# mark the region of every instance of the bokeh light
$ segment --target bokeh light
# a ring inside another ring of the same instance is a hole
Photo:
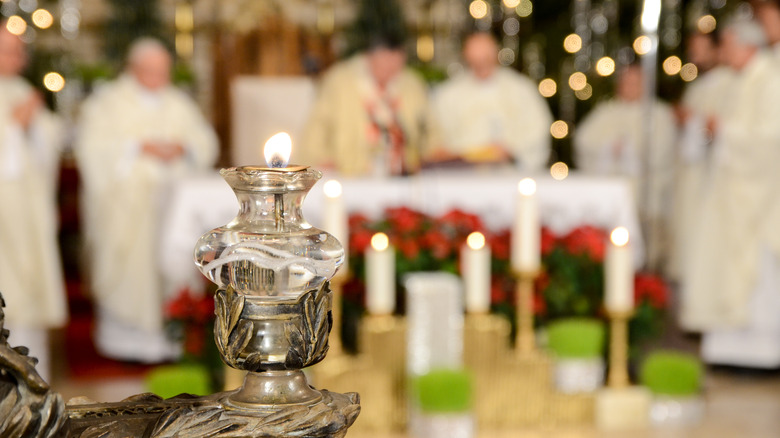
[[[673,55],[668,57],[663,61],[662,66],[663,70],[667,75],[672,76],[680,73],[682,66],[682,62],[680,58]]]
[[[692,81],[697,78],[698,74],[698,70],[695,64],[691,63],[686,63],[681,67],[680,71],[680,75],[683,80],[684,81],[688,82]]]
[[[629,241],[629,234],[628,230],[624,227],[618,227],[612,230],[610,235],[610,239],[614,245],[619,246],[625,246]]]
[[[479,250],[485,247],[486,241],[484,234],[477,232],[473,232],[468,235],[467,239],[467,243],[468,247],[474,250]]]
[[[593,89],[591,85],[590,84],[586,84],[586,86],[580,90],[575,91],[575,96],[577,99],[585,101],[591,98],[593,94]]]
[[[46,89],[50,91],[55,93],[60,91],[64,88],[65,84],[65,80],[62,75],[56,72],[50,72],[45,75],[43,79],[43,83]]]
[[[503,0],[504,5],[508,8],[516,8],[521,2],[521,0]]]
[[[533,5],[531,0],[521,0],[519,4],[515,9],[517,15],[521,17],[527,17],[531,15],[533,11]]]
[[[38,27],[42,29],[47,29],[53,25],[54,19],[52,15],[48,10],[44,9],[37,9],[32,15],[32,20],[34,24]]]
[[[510,17],[504,21],[503,26],[504,33],[509,36],[513,36],[518,34],[520,29],[520,23],[518,19],[513,17]]]
[[[582,49],[582,41],[580,36],[576,34],[570,34],[564,38],[563,45],[564,49],[569,53],[575,53]]]
[[[716,29],[717,25],[717,21],[713,15],[704,15],[697,20],[697,29],[702,33],[707,34],[712,32]]]
[[[648,36],[643,35],[636,38],[633,43],[633,48],[635,52],[639,55],[643,55],[647,54],[650,50],[652,46],[652,42]]]
[[[471,15],[474,19],[481,19],[487,16],[489,7],[487,3],[483,0],[473,0],[469,7],[469,11]]]
[[[551,166],[550,171],[552,177],[556,180],[561,181],[567,178],[569,173],[569,167],[563,162],[556,162]]]
[[[512,65],[515,61],[516,57],[514,50],[510,48],[504,48],[499,51],[498,56],[499,63],[504,66],[508,66]]]
[[[9,32],[15,35],[19,36],[25,33],[27,28],[27,24],[25,20],[19,16],[15,15],[8,18],[6,23],[6,27]]]
[[[538,88],[541,95],[548,98],[554,96],[557,91],[557,85],[554,79],[548,78],[544,78],[539,84]]]
[[[420,35],[417,41],[417,55],[419,60],[423,62],[429,62],[433,60],[435,53],[435,45],[433,37],[430,35]]]
[[[522,179],[518,182],[518,191],[521,195],[526,196],[533,196],[536,192],[537,188],[537,184],[533,178],[526,177]]]
[[[596,71],[599,75],[604,77],[609,76],[613,74],[615,70],[615,61],[611,58],[606,56],[599,59],[596,64]]]
[[[386,250],[389,246],[389,240],[388,236],[384,233],[379,232],[373,235],[371,239],[371,244],[372,248],[378,251],[382,251]]]
[[[587,78],[585,74],[581,72],[576,72],[569,76],[568,83],[571,89],[576,91],[581,90],[587,85]]]
[[[562,139],[566,137],[569,133],[569,129],[568,125],[565,121],[561,120],[557,120],[552,123],[550,130],[552,136],[557,139]]]

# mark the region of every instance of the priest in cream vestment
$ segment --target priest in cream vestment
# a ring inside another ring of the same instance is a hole
[[[688,329],[709,332],[721,330],[738,330],[751,324],[755,312],[770,311],[774,332],[780,333],[776,314],[780,299],[777,282],[772,288],[770,303],[751,310],[752,300],[759,285],[759,278],[768,273],[777,272],[777,257],[780,252],[780,191],[780,175],[776,168],[780,158],[780,66],[777,59],[764,48],[765,36],[754,22],[736,22],[723,32],[722,42],[725,59],[735,72],[736,78],[725,97],[728,104],[713,125],[714,145],[711,183],[702,202],[700,222],[692,237],[692,255],[684,274],[681,324]]]
[[[8,32],[4,22],[0,21],[0,206],[0,271],[0,289],[6,304],[6,322],[11,332],[9,342],[14,346],[24,345],[30,348],[30,354],[40,360],[38,370],[45,379],[49,374],[49,353],[47,329],[64,326],[68,317],[57,240],[57,221],[55,191],[60,149],[63,135],[59,120],[45,108],[41,98],[24,79],[18,76],[25,66],[25,49],[18,37]]]
[[[627,66],[619,73],[616,98],[599,104],[580,122],[576,129],[574,140],[577,167],[588,174],[625,177],[631,183],[645,223],[654,224],[653,244],[648,244],[647,258],[650,264],[659,265],[666,255],[665,244],[672,201],[671,194],[674,172],[674,157],[677,138],[676,122],[671,107],[657,100],[651,103],[652,123],[643,104],[643,75],[640,66]],[[646,142],[649,128],[653,134]]]
[[[502,162],[514,161],[519,168],[532,172],[542,170],[548,162],[551,144],[550,127],[552,120],[550,109],[535,84],[530,79],[511,69],[498,65],[498,45],[490,34],[480,32],[470,35],[464,42],[463,57],[469,67],[468,71],[454,77],[438,87],[434,94],[432,110],[439,131],[436,137],[439,142],[429,155],[433,161],[457,158],[473,163]]]
[[[85,211],[85,234],[91,262],[91,284],[98,311],[96,344],[101,354],[121,359],[152,362],[169,358],[175,353],[164,336],[162,311],[164,296],[157,260],[165,255],[157,253],[160,217],[165,189],[178,179],[194,172],[207,170],[214,164],[217,152],[216,135],[192,100],[169,83],[171,58],[165,48],[155,40],[142,40],[131,47],[126,74],[104,86],[84,103],[76,154],[83,180]]]
[[[324,74],[316,102],[304,132],[303,144],[292,149],[296,162],[334,170],[344,175],[385,177],[412,173],[419,169],[421,155],[426,147],[427,88],[418,75],[405,66],[406,59],[401,45],[379,39],[377,44],[365,53],[359,54],[337,64]]]

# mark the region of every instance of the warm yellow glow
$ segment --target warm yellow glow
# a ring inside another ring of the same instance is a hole
[[[518,190],[521,195],[526,196],[533,196],[536,192],[537,186],[535,180],[531,178],[524,178],[518,182]]]
[[[692,81],[697,78],[698,74],[698,70],[695,64],[691,63],[686,63],[681,67],[680,71],[680,75],[683,80],[687,82]]]
[[[652,42],[648,36],[643,35],[636,38],[633,43],[633,48],[635,52],[639,55],[643,55],[647,54],[650,50],[652,46]]]
[[[593,89],[591,85],[590,84],[586,84],[586,85],[583,89],[575,91],[575,94],[574,92],[576,98],[583,101],[587,100],[591,98],[593,93]]]
[[[504,5],[508,8],[516,8],[521,2],[521,0],[503,0]]]
[[[531,15],[533,11],[533,4],[531,0],[521,0],[519,4],[515,9],[517,15],[521,17],[527,17]]]
[[[672,76],[680,73],[682,65],[682,61],[679,57],[672,55],[664,60],[662,66],[664,71],[667,75]]]
[[[562,162],[556,162],[551,166],[550,171],[551,175],[554,179],[559,181],[563,180],[567,178],[569,173],[569,169],[566,163]]]
[[[329,198],[336,198],[342,195],[342,187],[341,183],[337,180],[329,180],[324,184],[323,189],[325,195]]]
[[[194,51],[194,44],[193,35],[190,33],[177,33],[175,37],[175,43],[176,53],[183,58],[187,58],[191,57]]]
[[[697,20],[697,29],[701,32],[706,34],[712,32],[716,29],[717,25],[717,21],[713,15],[704,15]]]
[[[32,13],[32,20],[34,24],[38,27],[42,29],[46,29],[52,26],[54,19],[52,15],[48,10],[44,9],[38,9]]]
[[[569,53],[575,53],[582,49],[582,41],[580,36],[576,34],[570,34],[564,38],[563,45],[564,49]]]
[[[478,250],[482,249],[485,245],[486,241],[485,237],[482,233],[478,232],[473,232],[467,236],[467,244],[470,248],[474,250]]]
[[[46,89],[53,92],[59,92],[64,88],[65,84],[65,80],[62,75],[56,72],[50,72],[45,75],[43,79],[43,83]]]
[[[8,18],[6,23],[6,27],[9,32],[13,34],[18,36],[23,34],[27,30],[27,25],[26,21],[22,18],[15,15]]]
[[[264,155],[268,166],[272,168],[282,168],[287,166],[291,155],[292,141],[290,136],[285,132],[280,132],[271,137],[265,144],[264,149]]]
[[[434,59],[435,49],[434,38],[430,35],[421,35],[417,41],[417,56],[420,61],[425,62],[429,62]]]
[[[483,0],[473,0],[469,7],[469,11],[471,15],[474,19],[481,19],[487,16],[489,7],[487,3]]]
[[[175,11],[175,15],[174,19],[175,25],[176,30],[180,32],[190,32],[194,29],[194,25],[193,10],[191,4],[181,3],[176,6]]]
[[[382,251],[386,250],[389,246],[389,240],[388,236],[384,233],[379,232],[373,235],[371,239],[371,245],[374,250],[378,251]]]
[[[628,244],[629,240],[629,233],[627,229],[623,227],[617,227],[611,232],[610,239],[612,243],[616,246],[622,247]]]
[[[587,78],[585,74],[581,72],[575,72],[570,76],[568,81],[570,88],[576,91],[581,90],[587,85]]]
[[[550,132],[553,137],[557,139],[562,139],[566,137],[569,133],[569,129],[568,125],[565,121],[561,120],[556,120],[558,121],[553,122],[550,129]]]
[[[550,78],[546,78],[539,82],[538,88],[541,95],[548,98],[554,96],[557,91],[557,86],[556,81]]]
[[[596,71],[599,75],[604,77],[609,76],[613,74],[615,70],[615,61],[611,58],[606,56],[599,59],[596,64]]]

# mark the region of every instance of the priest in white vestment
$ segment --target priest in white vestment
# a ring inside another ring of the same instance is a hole
[[[411,174],[419,169],[421,152],[426,148],[427,89],[421,78],[406,66],[406,58],[401,42],[378,38],[370,49],[335,65],[325,73],[318,91],[318,96],[305,130],[302,145],[293,148],[295,161],[326,169],[332,169],[344,175],[384,177]]]
[[[57,241],[56,180],[63,135],[59,120],[46,109],[40,95],[19,75],[26,64],[25,48],[21,40],[6,29],[5,22],[0,21],[0,206],[0,271],[0,289],[6,304],[6,323],[11,332],[9,341],[12,346],[28,346],[31,355],[39,359],[38,372],[47,380],[50,373],[48,329],[64,326],[68,317]]]
[[[96,346],[103,355],[120,359],[149,362],[168,359],[177,354],[164,336],[162,311],[164,296],[158,265],[157,241],[160,233],[159,218],[166,188],[176,180],[192,173],[210,169],[217,157],[217,140],[214,131],[191,99],[170,84],[171,56],[157,40],[145,39],[134,44],[130,49],[127,72],[118,79],[102,87],[84,103],[75,154],[83,180],[85,234],[91,262],[91,287],[97,309]]]
[[[681,324],[687,329],[706,332],[703,345],[704,359],[735,364],[777,367],[780,363],[780,325],[776,310],[780,307],[780,287],[777,257],[780,252],[780,192],[780,175],[776,168],[780,158],[780,70],[777,59],[765,49],[765,37],[758,24],[748,21],[738,21],[727,27],[721,36],[724,58],[737,76],[726,97],[728,103],[722,114],[713,124],[714,142],[712,180],[702,204],[701,219],[693,237],[692,256],[684,276]]]
[[[720,60],[719,48],[712,33],[708,34],[697,33],[690,36],[687,42],[688,60],[697,66],[699,74],[693,82],[688,83],[680,103],[678,114],[681,128],[677,158],[677,170],[674,193],[675,201],[673,212],[673,249],[668,272],[675,278],[679,280],[686,262],[691,258],[690,249],[690,241],[691,235],[701,219],[700,215],[701,203],[710,174],[711,143],[712,139],[707,126],[720,116],[727,105],[726,96],[734,76],[733,72],[729,67],[719,64]]]
[[[771,51],[780,59],[780,0],[754,0],[750,2],[754,9],[754,14],[758,22],[762,27]]]
[[[653,224],[653,245],[648,245],[648,260],[651,266],[659,266],[667,254],[668,224],[672,201],[671,194],[674,175],[674,157],[677,139],[677,130],[673,109],[655,98],[649,106],[652,112],[648,113],[643,101],[644,77],[640,66],[632,65],[624,68],[619,72],[615,98],[597,105],[577,126],[573,140],[578,168],[591,175],[619,176],[627,178],[633,186],[636,199],[645,223]]]
[[[498,45],[490,34],[479,32],[471,35],[464,41],[463,54],[464,60],[469,67],[467,71],[445,82],[435,91],[432,107],[434,118],[440,131],[437,136],[440,143],[430,153],[429,158],[435,161],[459,158],[469,162],[513,162],[522,169],[529,171],[540,171],[545,167],[549,158],[551,139],[549,131],[553,119],[548,104],[539,93],[537,85],[527,77],[510,68],[499,66],[498,61]]]

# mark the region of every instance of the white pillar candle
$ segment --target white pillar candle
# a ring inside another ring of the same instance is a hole
[[[465,302],[467,313],[487,313],[490,309],[491,260],[491,253],[490,248],[486,243],[485,236],[479,232],[473,232],[467,238],[466,244],[461,251],[462,274],[465,292]]]
[[[629,234],[626,228],[617,227],[611,233],[605,260],[605,306],[608,311],[619,313],[631,311],[634,307],[634,275],[632,254],[629,242]]]
[[[389,244],[388,236],[383,233],[377,233],[372,237],[370,246],[366,251],[366,307],[369,314],[374,315],[383,315],[392,314],[395,309],[395,251]]]
[[[348,272],[348,264],[349,256],[348,252],[349,242],[348,219],[342,196],[342,186],[338,180],[329,180],[324,184],[323,189],[325,195],[324,230],[332,235],[341,243],[344,248],[344,261],[339,272],[344,273]]]
[[[518,185],[518,194],[516,200],[516,213],[512,236],[512,254],[511,261],[513,272],[535,272],[539,270],[541,265],[540,254],[540,247],[541,233],[538,202],[536,198],[536,182],[530,178],[523,178]]]

